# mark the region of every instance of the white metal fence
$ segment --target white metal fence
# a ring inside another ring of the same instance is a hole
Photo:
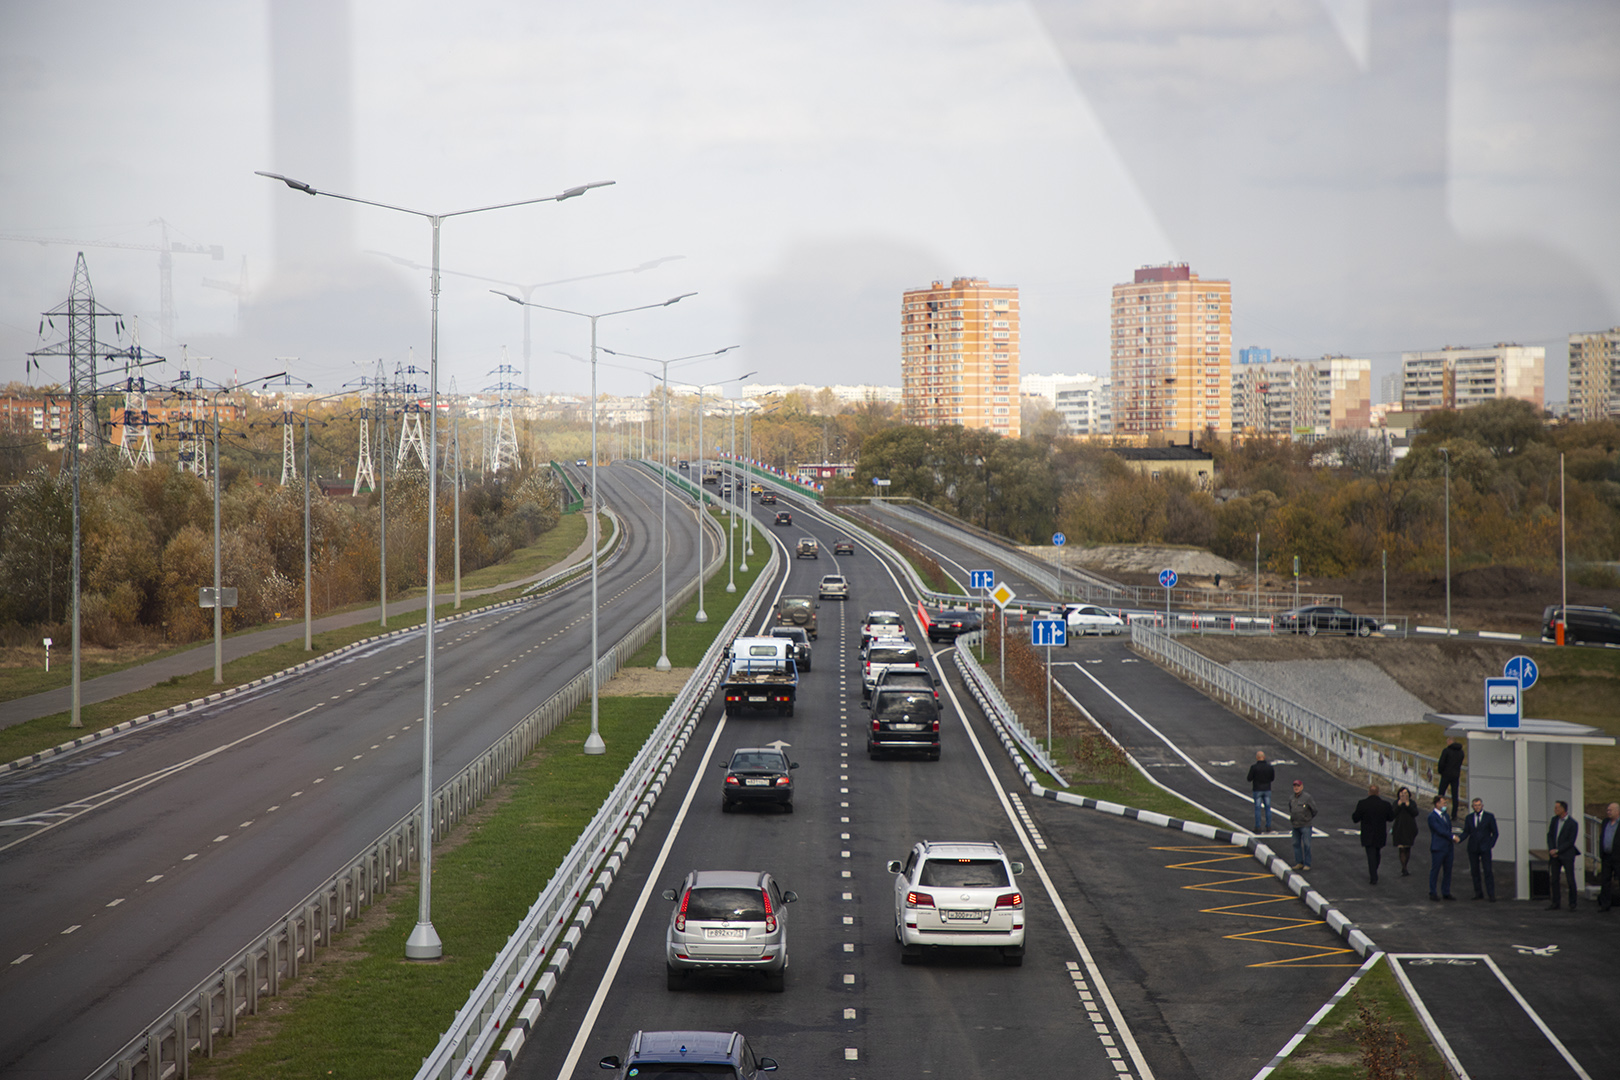
[[[970,635],[963,635],[957,639],[953,656],[966,685],[981,707],[994,720],[998,720],[1018,746],[1062,787],[1069,786],[1042,745],[1023,725],[996,685],[972,654],[970,645],[975,644],[980,631]]]

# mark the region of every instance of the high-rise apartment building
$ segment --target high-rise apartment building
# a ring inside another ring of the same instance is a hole
[[[1231,285],[1225,280],[1201,280],[1185,263],[1138,268],[1132,281],[1112,287],[1111,331],[1112,421],[1114,433],[1189,442],[1208,428],[1223,435],[1231,429]]]
[[[1258,434],[1282,435],[1301,440],[1314,440],[1337,430],[1369,428],[1370,424],[1371,394],[1371,360],[1340,357],[1325,357],[1315,360],[1280,359],[1272,362],[1239,364],[1232,368],[1232,430]]]
[[[1055,394],[1055,409],[1063,418],[1070,433],[1077,435],[1097,435],[1110,433],[1112,429],[1111,381],[1108,377],[1080,376],[1057,386]]]
[[[1500,344],[1488,347],[1448,347],[1438,350],[1402,353],[1401,411],[1420,413],[1437,409],[1464,409],[1498,398],[1515,398],[1532,403],[1538,410],[1544,407],[1545,377],[1545,348]]]
[[[1571,420],[1597,420],[1620,417],[1620,327],[1606,331],[1570,334],[1568,341],[1568,374],[1569,392],[1568,415]]]
[[[1019,389],[1019,300],[1016,286],[993,286],[981,278],[955,278],[948,284],[936,280],[928,287],[905,291],[903,298],[901,328],[902,416],[907,422],[932,427],[954,424],[984,429],[1016,439],[1020,434]]]

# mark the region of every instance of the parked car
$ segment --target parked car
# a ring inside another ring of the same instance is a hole
[[[927,625],[927,634],[930,642],[953,640],[963,634],[980,630],[982,626],[982,619],[978,612],[962,609],[944,609],[929,617]]]
[[[835,556],[840,555],[853,555],[856,551],[855,546],[852,541],[846,539],[837,541],[833,544],[833,552]]]
[[[1125,632],[1127,625],[1123,618],[1098,606],[1086,604],[1066,604],[1065,609],[1065,619],[1069,635],[1082,636],[1089,634],[1106,634],[1117,635]]]
[[[783,751],[768,746],[735,749],[728,762],[720,764],[726,773],[722,789],[722,812],[730,813],[739,805],[761,804],[779,806],[787,813],[792,813],[793,782],[790,770],[799,768],[798,763],[789,760]]]
[[[793,644],[793,655],[796,665],[801,673],[811,671],[812,649],[807,631],[799,626],[776,626],[771,629],[770,636],[790,640]]]
[[[638,1031],[632,1036],[629,1049],[622,1059],[612,1055],[601,1058],[599,1064],[603,1070],[615,1070],[623,1080],[633,1077],[651,1080],[663,1076],[693,1074],[737,1080],[753,1080],[760,1073],[776,1071],[778,1063],[770,1057],[757,1057],[744,1037],[736,1032],[675,1030],[671,1031]]]
[[[1379,630],[1378,620],[1369,616],[1356,615],[1342,608],[1325,605],[1313,605],[1292,609],[1279,614],[1274,621],[1275,631],[1281,633],[1302,633],[1312,636],[1324,632],[1368,637]]]
[[[998,842],[938,842],[922,841],[915,845],[906,861],[891,861],[887,867],[894,876],[895,935],[900,944],[902,964],[918,963],[925,947],[977,947],[998,949],[1005,965],[1020,966],[1025,952],[1025,908],[1021,892],[1014,888],[1013,877],[1023,872],[1023,864],[1009,860]]]
[[[873,636],[905,636],[905,626],[901,616],[898,612],[883,610],[869,611],[862,621],[857,648],[864,652],[868,642]]]
[[[683,990],[692,971],[733,972],[757,971],[763,975],[767,990],[780,993],[785,987],[785,972],[789,963],[786,906],[798,899],[794,891],[782,891],[770,873],[747,871],[692,871],[678,888],[663,891],[664,899],[676,902],[666,933],[667,988]]]
[[[774,523],[777,526],[792,526],[792,517],[790,511],[779,511],[775,514]]]
[[[804,596],[784,596],[779,599],[776,615],[775,626],[797,626],[803,628],[813,641],[817,638],[817,621],[816,610],[818,606],[815,600]]]
[[[796,543],[795,558],[804,558],[819,559],[819,546],[816,540],[809,538],[802,538]]]
[[[1611,608],[1603,607],[1570,605],[1566,608],[1556,605],[1550,605],[1544,610],[1542,635],[1545,639],[1556,640],[1555,623],[1565,621],[1565,641],[1608,644],[1620,644],[1620,617]]]
[[[847,600],[849,595],[849,586],[847,580],[841,575],[827,575],[822,578],[817,596],[822,599],[836,598],[842,600]]]

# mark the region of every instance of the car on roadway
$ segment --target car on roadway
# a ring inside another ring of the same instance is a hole
[[[1124,633],[1127,627],[1125,620],[1118,615],[1096,605],[1075,603],[1064,605],[1065,619],[1069,635],[1082,636],[1089,634],[1101,635],[1105,634],[1116,635]]]
[[[927,635],[930,642],[953,641],[961,635],[982,629],[982,618],[978,612],[965,609],[943,609],[929,617],[927,625]]]
[[[756,496],[763,493],[763,487],[760,483],[756,482],[751,484],[750,489],[750,494]]]
[[[785,973],[789,963],[786,906],[797,900],[795,892],[783,890],[768,872],[721,870],[693,871],[686,877],[679,888],[664,890],[663,898],[675,902],[666,932],[666,969],[668,990],[684,989],[692,972],[759,972],[772,993],[785,989]]]
[[[864,652],[870,638],[878,636],[904,636],[906,632],[903,619],[898,612],[886,610],[876,610],[868,612],[862,620],[857,648]]]
[[[835,542],[833,546],[833,553],[835,556],[840,555],[852,555],[856,553],[855,546],[851,540],[843,539]]]
[[[775,514],[774,523],[777,526],[792,526],[792,517],[790,511],[783,511],[779,511]]]
[[[870,640],[863,657],[861,674],[862,678],[862,701],[868,700],[876,681],[886,668],[893,665],[908,666],[918,666],[918,653],[916,647],[909,639],[902,637],[875,637]]]
[[[787,813],[793,813],[793,780],[790,771],[799,767],[798,763],[790,761],[782,750],[772,747],[748,747],[735,750],[728,761],[721,764],[726,773],[722,787],[722,812],[731,813],[740,805],[762,805],[779,806]]]
[[[876,677],[873,684],[873,694],[890,687],[904,687],[909,689],[926,690],[931,692],[935,701],[939,702],[938,686],[940,680],[921,665],[895,665],[887,665]]]
[[[736,1032],[671,1030],[667,1031],[636,1031],[632,1037],[627,1053],[622,1057],[611,1055],[599,1059],[600,1069],[615,1071],[622,1080],[657,1080],[662,1077],[706,1076],[737,1080],[753,1080],[761,1073],[776,1071],[778,1063],[771,1057],[757,1057],[744,1036]]]
[[[689,470],[689,461],[685,460],[678,460],[678,469],[684,471]]]
[[[760,503],[763,505],[775,505],[777,501],[777,497],[773,492],[765,491],[760,494]]]
[[[1561,621],[1565,623],[1565,641],[1620,645],[1620,617],[1611,608],[1580,605],[1550,605],[1544,609],[1542,636],[1548,640],[1556,640],[1556,624]]]
[[[587,467],[588,463],[587,459],[577,459],[575,463],[577,467]]]
[[[798,670],[802,673],[811,671],[812,649],[807,631],[799,626],[776,626],[771,629],[769,636],[787,639],[793,643],[793,657]]]
[[[815,600],[807,596],[782,596],[778,602],[775,622],[775,626],[796,626],[804,629],[812,641],[818,638],[816,612],[818,605]]]
[[[1370,636],[1379,630],[1378,620],[1369,616],[1356,615],[1342,608],[1328,605],[1309,605],[1288,610],[1276,616],[1273,624],[1275,632],[1314,635],[1321,633],[1336,633],[1364,637]]]
[[[802,538],[796,543],[795,558],[804,558],[819,559],[819,546],[816,540],[809,538]]]
[[[849,586],[846,578],[837,574],[824,576],[821,580],[818,592],[818,598],[823,599],[836,598],[842,600],[847,600],[849,596]]]
[[[867,740],[868,756],[873,759],[896,752],[922,753],[928,760],[938,760],[940,756],[940,723],[941,709],[933,686],[888,685],[876,687],[871,695]]]
[[[1024,898],[1012,879],[1023,872],[1023,863],[1011,861],[997,842],[932,842],[924,840],[916,844],[905,861],[893,860],[887,865],[894,878],[895,936],[900,946],[902,964],[917,964],[926,949],[936,947],[996,949],[1007,966],[1020,966],[1025,953],[1026,925]]]

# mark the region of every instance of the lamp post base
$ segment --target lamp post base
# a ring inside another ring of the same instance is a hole
[[[417,960],[439,960],[442,956],[442,943],[431,922],[418,922],[408,938],[405,949],[406,959]]]
[[[661,655],[655,664],[655,670],[662,672],[667,672],[672,670],[672,665],[667,655]]]
[[[705,611],[700,608],[695,616],[695,622],[700,623],[705,623],[708,621],[708,617]]]
[[[593,731],[584,742],[583,753],[587,755],[601,755],[606,753],[606,744],[598,733]]]

